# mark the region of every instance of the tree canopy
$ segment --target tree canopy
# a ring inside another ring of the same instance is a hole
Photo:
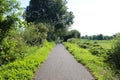
[[[72,31],[68,31],[64,36],[64,41],[66,41],[71,38],[80,38],[81,37],[81,33],[79,31],[75,30],[70,30]]]
[[[20,12],[21,9],[18,1],[17,3],[17,0],[0,0],[0,65],[8,63],[15,60],[19,57],[23,57],[23,55],[25,51],[25,45],[24,41],[22,37],[20,37],[20,29],[19,31],[20,27],[21,20],[20,17],[21,15]]]
[[[66,5],[67,4],[66,0],[31,0],[29,6],[27,6],[26,10],[25,14],[26,13],[25,21],[26,20],[27,22],[42,23],[40,22],[48,23],[53,26],[54,26],[54,29],[52,33],[50,32],[52,35],[53,33],[57,36],[59,36],[63,35],[58,33],[65,33],[65,32],[70,25],[73,24],[73,17],[74,19],[73,13],[68,11]],[[50,35],[49,33],[48,38]]]
[[[19,15],[19,11],[18,10],[20,9],[19,4],[16,0],[0,0],[0,34],[1,32],[0,37],[0,43],[5,36],[9,30],[10,29],[12,28],[10,27],[16,27],[14,26],[13,26],[15,22],[19,21],[18,15],[19,17],[18,13]]]

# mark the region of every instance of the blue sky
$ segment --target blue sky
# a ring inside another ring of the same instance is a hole
[[[120,0],[67,0],[68,2],[68,4],[67,5],[70,11],[74,11],[73,12],[75,16],[74,23],[71,27],[73,28],[71,29],[75,29],[79,30],[79,33],[80,31],[82,35],[87,35],[85,34],[90,35],[99,34],[101,33],[105,35],[112,35],[116,33],[120,32]],[[27,7],[25,6],[29,5],[29,0],[20,0],[22,8],[23,7]]]
[[[19,0],[20,3],[22,7],[27,7],[25,6],[29,5],[29,1],[31,0]]]

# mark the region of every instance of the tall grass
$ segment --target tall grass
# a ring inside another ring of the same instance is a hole
[[[66,43],[64,43],[64,44],[71,54],[74,56],[77,61],[83,64],[88,68],[89,68],[89,69],[95,77],[96,79],[97,80],[120,80],[120,76],[118,79],[118,75],[117,77],[114,72],[113,72],[105,61],[104,57],[96,56],[97,55],[92,55],[88,50],[80,48],[77,44],[73,44],[68,42]]]
[[[35,47],[32,49],[28,50],[29,53],[26,55],[24,59],[20,59],[15,61],[15,62],[10,63],[6,65],[1,66],[0,69],[0,80],[32,80],[34,75],[34,74],[38,68],[41,64],[42,63],[45,61],[48,55],[53,47],[53,43],[50,43],[46,42],[44,47],[39,47],[41,48]],[[32,52],[29,51],[31,50]]]

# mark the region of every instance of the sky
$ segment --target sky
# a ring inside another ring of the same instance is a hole
[[[67,0],[68,3],[67,4],[68,10],[73,12],[74,16],[75,16],[74,20],[74,24],[72,25],[71,26],[72,29],[77,29],[81,34],[82,35],[98,35],[96,34],[110,35],[110,36],[115,34],[119,32],[120,32],[120,0]],[[27,7],[25,6],[29,5],[29,0],[20,0],[22,8],[23,7]]]

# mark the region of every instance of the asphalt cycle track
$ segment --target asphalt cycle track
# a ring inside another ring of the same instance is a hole
[[[77,62],[74,58],[66,49],[62,44],[57,44],[50,54],[47,59],[40,67],[37,72],[36,72],[33,80],[95,80],[89,71],[81,64]]]

